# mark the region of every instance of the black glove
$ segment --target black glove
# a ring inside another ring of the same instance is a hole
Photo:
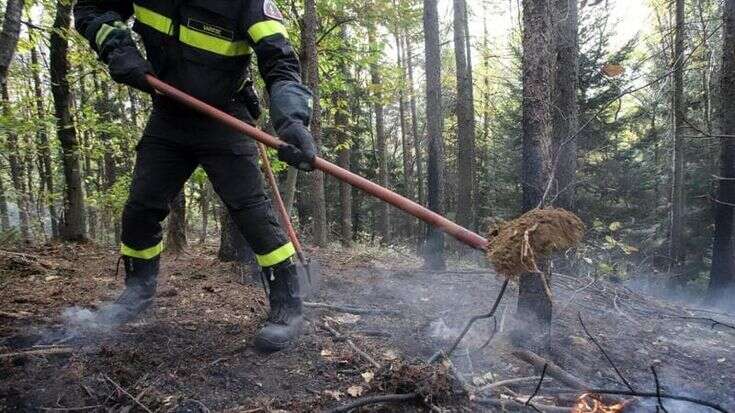
[[[107,63],[111,77],[116,82],[128,85],[132,87],[147,93],[153,93],[153,90],[146,80],[145,76],[153,72],[152,66],[147,60],[143,58],[128,30],[116,29],[108,37],[100,49],[100,55],[103,61]]]
[[[314,169],[313,163],[316,157],[316,149],[313,138],[309,130],[302,124],[295,122],[286,125],[279,130],[279,135],[287,144],[278,148],[278,155],[279,159],[300,170],[309,172]]]

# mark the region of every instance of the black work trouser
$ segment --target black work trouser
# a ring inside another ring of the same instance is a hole
[[[197,166],[201,165],[230,212],[235,222],[255,253],[259,264],[264,267],[273,266],[289,259],[295,253],[274,213],[271,203],[264,190],[262,176],[258,166],[258,148],[253,140],[213,121],[195,116],[176,116],[154,112],[137,147],[137,157],[129,197],[123,212],[122,239],[122,255],[145,259],[150,259],[159,255],[163,247],[161,223],[169,212],[169,204],[180,191]]]

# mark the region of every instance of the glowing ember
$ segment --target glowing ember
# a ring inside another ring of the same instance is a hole
[[[579,397],[577,402],[573,409],[573,413],[619,413],[623,411],[624,405],[622,404],[617,404],[609,406],[600,400],[599,396],[593,394],[585,393]]]

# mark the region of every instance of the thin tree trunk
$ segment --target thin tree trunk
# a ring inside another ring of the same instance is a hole
[[[55,191],[53,166],[49,136],[46,128],[43,124],[39,126],[37,134],[37,144],[41,160],[39,170],[41,187],[45,188],[45,201],[48,207],[51,224],[52,237],[56,239],[59,235],[58,223],[59,219],[53,196]],[[41,77],[41,71],[38,53],[35,47],[31,49],[31,60],[32,68],[36,110],[39,120],[45,123],[46,115]]]
[[[348,132],[349,124],[349,99],[346,87],[334,92],[334,102],[336,102],[336,112],[334,116],[335,132],[339,149],[338,156],[338,165],[347,170],[351,170],[351,140]],[[352,188],[348,183],[339,182],[340,218],[340,232],[342,245],[346,247],[351,246],[353,237],[352,220]],[[349,81],[350,75],[347,63],[344,59],[340,59],[339,64],[339,68],[345,80]],[[343,38],[346,38],[346,31],[342,29]]]
[[[549,178],[549,148],[551,137],[551,71],[550,50],[551,28],[549,0],[523,0],[523,111],[522,209],[526,212],[537,207],[543,196],[544,190]],[[552,303],[546,293],[540,276],[534,272],[520,276],[517,315],[524,325],[518,329],[525,336],[540,338],[546,348],[550,338],[548,333],[552,315]]]
[[[379,57],[382,51],[378,45],[375,36],[376,29],[374,25],[368,28],[368,40],[371,50],[374,55],[374,60],[370,63],[371,85],[374,91],[373,100],[373,108],[375,116],[375,138],[378,168],[378,183],[384,187],[388,187],[387,139],[386,140],[382,83],[382,77],[380,72]],[[381,237],[383,242],[389,242],[391,237],[390,226],[390,212],[388,204],[380,202],[375,210],[377,231]]]
[[[284,198],[285,206],[290,216],[295,201],[296,195],[297,186],[298,178],[298,169],[289,166],[287,173],[286,181],[284,191],[285,195]]]
[[[414,148],[414,158],[416,175],[416,179],[418,191],[418,203],[425,204],[426,200],[424,188],[423,175],[423,169],[421,145],[421,139],[418,130],[418,123],[417,106],[414,77],[413,60],[411,44],[411,40],[406,32],[405,39],[406,49],[406,62],[408,69],[408,78],[410,98],[411,124],[411,128],[412,140]]]
[[[443,116],[441,87],[441,44],[437,0],[424,0],[424,9],[423,22],[425,35],[426,75],[426,103],[428,143],[427,186],[427,202],[430,209],[440,214],[444,213],[443,191],[444,181],[444,161]],[[446,265],[444,253],[444,236],[442,232],[432,226],[427,226],[426,242],[423,249],[423,254],[426,267],[433,269],[444,269]]]
[[[475,208],[474,201],[474,186],[475,122],[473,88],[472,71],[470,64],[470,57],[471,50],[468,46],[468,37],[469,33],[465,0],[454,0],[454,40],[457,86],[457,96],[456,109],[458,135],[457,174],[458,183],[457,206],[457,221],[461,225],[471,229],[474,225]]]
[[[21,156],[21,150],[17,133],[12,126],[7,131],[6,135],[7,155],[10,170],[11,182],[13,186],[19,217],[19,226],[22,240],[30,243],[31,239],[29,216],[29,205],[26,186],[26,171],[24,165],[24,160]],[[12,119],[12,112],[7,82],[0,85],[2,89],[2,108],[4,116],[9,119]]]
[[[212,196],[211,184],[210,184],[208,179],[204,179],[206,180],[202,180],[200,188],[200,198],[201,224],[200,243],[205,243],[208,235],[209,226],[210,204],[210,200]]]
[[[575,178],[577,162],[577,141],[576,134],[578,127],[578,107],[577,96],[579,69],[578,58],[578,15],[577,2],[568,0],[555,0],[554,20],[555,46],[554,104],[552,114],[553,134],[552,138],[553,150],[552,166],[555,179],[552,195],[555,200],[553,205],[570,210],[574,210],[575,188]]]
[[[186,222],[186,198],[183,188],[170,204],[170,211],[167,224],[166,249],[173,254],[180,254],[186,249],[187,245]]]
[[[0,33],[0,84],[5,84],[8,71],[14,56],[20,33],[21,21],[21,17],[24,4],[24,0],[8,0],[6,6],[2,30]]]
[[[404,195],[410,199],[414,199],[413,180],[413,174],[411,165],[412,159],[412,146],[408,136],[406,117],[406,108],[405,89],[407,81],[406,76],[406,69],[403,54],[403,43],[401,37],[399,28],[397,26],[395,37],[397,60],[400,76],[401,85],[399,89],[399,119],[401,138],[402,150],[403,172]],[[413,224],[413,220],[408,218],[411,225]],[[410,224],[407,232],[410,232]]]
[[[317,148],[321,148],[322,138],[322,129],[321,120],[322,112],[320,102],[320,88],[317,41],[318,19],[315,0],[305,0],[305,6],[304,21],[302,39],[306,57],[308,78],[307,83],[314,95],[311,131]],[[324,185],[324,174],[319,171],[314,171],[309,174],[310,187],[309,198],[313,228],[312,233],[314,243],[319,246],[327,246],[328,230],[326,214],[326,205]]]
[[[0,176],[0,231],[8,231],[10,228],[10,222],[8,212],[8,207],[6,195],[6,191],[4,179],[1,173]]]
[[[676,0],[676,19],[674,49],[673,98],[672,104],[673,114],[674,147],[673,158],[672,208],[671,215],[670,240],[670,249],[669,256],[673,273],[678,273],[685,262],[685,252],[683,242],[685,199],[684,181],[685,177],[685,157],[684,143],[685,127],[685,109],[683,83],[685,24],[684,17],[684,0]]]
[[[728,304],[733,307],[732,297],[735,293],[735,211],[733,205],[735,205],[735,140],[727,138],[720,138],[720,175],[723,179],[718,180],[718,188],[715,209],[715,229],[712,264],[707,297],[708,302],[712,304]],[[735,135],[735,0],[726,0],[723,6],[723,51],[721,77],[721,119],[721,134],[726,135]]]

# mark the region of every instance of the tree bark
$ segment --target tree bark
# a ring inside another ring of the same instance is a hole
[[[401,138],[402,150],[403,172],[404,196],[410,199],[414,198],[412,162],[412,145],[409,138],[408,128],[406,119],[407,109],[407,105],[405,97],[405,89],[407,81],[406,74],[406,66],[403,55],[404,49],[399,27],[396,27],[395,39],[398,69],[400,70],[400,77],[401,85],[399,88],[399,119]],[[408,218],[411,225],[413,224],[413,220]],[[410,232],[410,224],[407,232]]]
[[[224,262],[236,262],[256,265],[255,257],[254,253],[242,234],[226,208],[221,206],[219,216],[221,225],[220,238],[220,245],[218,254],[218,258]]]
[[[456,109],[458,135],[457,172],[458,185],[457,204],[457,220],[459,224],[467,228],[474,228],[474,187],[475,121],[472,70],[470,63],[470,51],[468,39],[469,33],[465,0],[454,0],[454,42],[457,84],[457,96]]]
[[[551,194],[554,205],[569,210],[574,210],[575,188],[575,179],[577,163],[577,155],[578,103],[577,98],[579,67],[578,59],[579,55],[578,40],[578,15],[577,0],[555,0],[554,20],[555,44],[555,53],[554,100],[552,121],[553,129],[552,143],[553,147],[552,156],[554,181]]]
[[[24,4],[24,0],[8,0],[6,6],[2,30],[0,33],[0,84],[5,84],[8,71],[14,56],[20,33],[21,21],[21,17]]]
[[[549,176],[549,149],[551,137],[551,66],[550,41],[551,37],[550,0],[523,0],[523,56],[522,60],[523,88],[522,191],[522,209],[526,212],[537,207],[541,201]],[[540,275],[535,273],[529,273],[521,276],[519,281],[518,316],[524,325],[518,329],[526,336],[541,338],[543,342],[548,343],[552,311],[551,298],[547,296]]]
[[[375,36],[376,29],[374,25],[368,27],[368,40],[371,51],[374,55],[374,59],[370,64],[371,86],[373,90],[373,107],[375,119],[375,140],[377,156],[378,172],[378,183],[387,188],[389,184],[388,175],[387,148],[387,142],[385,130],[384,108],[382,86],[382,78],[378,61],[382,50],[378,48]],[[377,232],[381,237],[383,242],[389,242],[391,237],[390,224],[390,212],[388,204],[380,202],[375,210]]]
[[[411,128],[412,140],[414,148],[414,158],[416,177],[418,192],[418,202],[422,204],[426,203],[423,179],[423,166],[421,146],[421,142],[418,131],[418,124],[417,105],[415,89],[413,62],[411,40],[406,32],[405,38],[406,62],[408,69],[408,78],[410,102],[411,120]]]
[[[22,152],[19,143],[19,138],[15,130],[11,125],[6,134],[7,156],[10,169],[11,181],[14,190],[16,203],[19,217],[19,226],[21,237],[24,242],[31,242],[31,237],[29,211],[30,208],[28,200],[26,185],[26,172],[23,158],[20,156]],[[0,84],[2,95],[2,108],[3,114],[8,120],[13,119],[7,82]]]
[[[0,231],[6,231],[10,229],[10,222],[8,212],[8,206],[7,202],[6,193],[5,183],[3,178],[0,173]]]
[[[45,189],[45,202],[47,203],[50,217],[52,237],[56,239],[59,235],[59,227],[58,223],[59,219],[54,199],[55,187],[53,178],[54,174],[48,130],[42,124],[37,131],[37,143],[40,159],[40,164],[39,171],[41,187]],[[39,120],[45,123],[46,115],[46,110],[44,104],[44,100],[40,66],[37,49],[34,46],[31,50],[31,59],[36,110]]]
[[[426,104],[428,143],[427,183],[427,202],[430,209],[440,214],[444,213],[443,191],[444,181],[444,153],[441,72],[441,44],[437,0],[424,0],[424,9],[423,22],[425,35]],[[444,252],[444,234],[436,228],[427,225],[426,241],[422,252],[427,268],[442,270],[446,267]]]
[[[165,244],[168,251],[175,254],[181,254],[187,248],[186,219],[186,198],[183,188],[170,204],[170,212],[168,217],[166,243]]]
[[[735,209],[735,140],[728,138],[720,138],[720,175],[723,179],[718,180],[717,201],[714,206],[715,212],[715,228],[712,263],[707,299],[710,304],[732,304],[732,298],[735,293]],[[726,0],[723,6],[723,49],[721,79],[721,120],[721,135],[735,135],[735,0]]]
[[[685,253],[683,242],[685,203],[685,190],[684,186],[685,172],[685,152],[684,147],[685,123],[685,108],[683,84],[684,46],[685,31],[684,10],[685,4],[684,0],[676,0],[676,18],[674,48],[673,97],[672,102],[674,143],[673,164],[672,202],[670,233],[670,246],[669,257],[673,273],[678,273],[685,261]]]
[[[213,191],[209,188],[211,187],[208,179],[201,180],[200,193],[200,201],[201,223],[200,243],[205,243],[208,235],[209,226],[210,206],[210,201]]]
[[[65,35],[69,29],[71,5],[59,0],[57,7],[50,43],[50,65],[52,92],[54,99],[55,114],[57,119],[58,137],[61,143],[65,183],[63,221],[60,227],[60,237],[66,241],[84,241],[86,237],[86,224],[84,194],[81,177],[81,171],[79,149],[76,130],[71,117],[70,106],[71,95],[67,76],[69,72],[68,49],[68,42]]]
[[[322,128],[321,121],[322,111],[320,103],[320,88],[317,41],[318,19],[315,0],[305,0],[304,22],[302,36],[303,45],[305,53],[308,77],[307,83],[313,94],[313,112],[311,126],[311,131],[317,148],[322,147]],[[324,188],[324,174],[319,171],[314,171],[309,174],[310,187],[309,196],[309,202],[311,210],[313,242],[319,246],[327,246],[328,228],[326,214],[326,204]]]

